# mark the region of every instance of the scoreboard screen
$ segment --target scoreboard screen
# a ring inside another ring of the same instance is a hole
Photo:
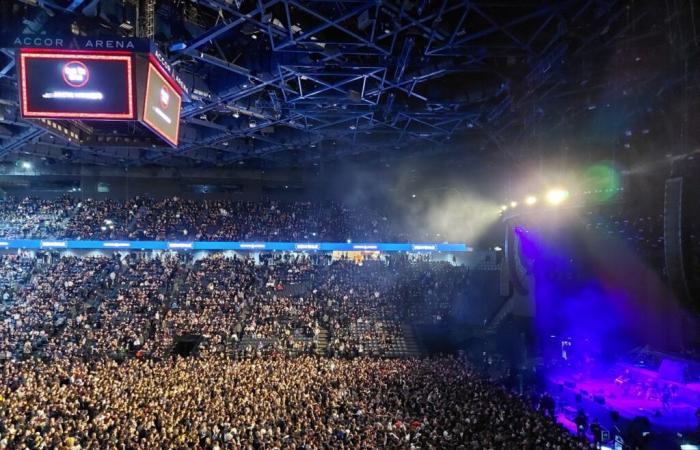
[[[167,142],[173,146],[177,146],[178,142],[181,104],[182,100],[179,91],[169,81],[154,64],[149,62],[148,65],[144,104],[143,111],[143,122]]]
[[[26,118],[62,118],[92,120],[136,120],[136,115],[134,106],[133,63],[131,54],[74,52],[68,51],[40,51],[23,49],[20,53],[20,97],[22,116]]]

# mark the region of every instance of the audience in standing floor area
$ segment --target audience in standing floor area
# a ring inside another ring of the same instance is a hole
[[[431,359],[404,359],[281,357],[238,361],[212,355],[198,358],[179,358],[160,361],[133,359],[120,363],[107,359],[88,361],[68,359],[46,362],[30,360],[2,367],[0,423],[0,448],[123,449],[359,449],[382,448],[409,449],[564,449],[588,448],[586,444],[567,433],[561,426],[528,408],[524,402],[476,376],[462,360],[446,357]]]

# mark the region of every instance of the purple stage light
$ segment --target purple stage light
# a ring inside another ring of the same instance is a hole
[[[543,376],[561,408],[585,406],[588,413],[610,426],[610,412],[617,411],[626,421],[638,416],[647,417],[654,426],[670,431],[691,430],[698,424],[694,413],[700,408],[700,384],[679,382],[680,363],[667,364],[667,370],[639,370],[623,359],[632,349],[645,346],[659,349],[680,347],[682,336],[679,325],[683,319],[683,313],[676,300],[665,287],[656,274],[615,240],[588,232],[573,224],[566,226],[535,227],[525,233],[521,226],[514,227],[516,238],[520,240],[520,257],[527,262],[535,313],[534,329],[537,354],[546,362]],[[627,383],[633,382],[635,388],[626,388],[615,381],[621,377]],[[664,392],[672,390],[674,395],[669,403],[664,403]],[[564,340],[568,343],[564,352],[562,347]],[[582,395],[582,402],[577,401],[577,395]]]

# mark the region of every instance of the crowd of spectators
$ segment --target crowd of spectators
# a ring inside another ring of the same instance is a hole
[[[215,253],[191,262],[185,254],[133,252],[121,255],[84,257],[53,255],[46,260],[14,255],[6,256],[0,270],[10,293],[2,307],[0,355],[7,359],[27,357],[34,354],[45,357],[141,354],[156,357],[167,355],[179,337],[194,335],[201,338],[202,348],[224,352],[242,352],[248,356],[262,352],[310,353],[349,357],[369,355],[400,356],[404,345],[404,322],[416,319],[416,309],[430,316],[445,314],[450,302],[442,303],[440,293],[451,297],[457,284],[447,281],[466,277],[466,269],[445,263],[366,261],[361,265],[345,260],[334,261],[310,255],[279,254],[255,260],[247,256]]]
[[[42,200],[34,198],[25,198],[21,199],[9,198],[0,201],[0,237],[15,238],[42,237],[51,237],[64,235],[70,219],[72,210],[76,201],[68,196],[54,200]]]
[[[3,220],[0,230],[0,238],[42,238],[160,240],[164,239],[245,241],[254,240],[283,241],[344,241],[348,239],[359,241],[405,241],[411,238],[419,239],[425,236],[412,236],[402,231],[400,225],[389,220],[387,215],[365,206],[360,210],[334,202],[315,203],[294,201],[284,202],[270,201],[254,202],[223,200],[191,200],[174,197],[162,199],[135,197],[126,201],[83,199],[66,196],[52,200],[42,200],[34,198],[15,199],[10,198],[0,202],[0,210]]]
[[[0,312],[8,329],[2,353],[7,359],[37,352],[43,355],[122,355],[135,352],[160,357],[169,353],[178,339],[184,336],[201,336],[202,347],[251,355],[266,352],[311,353],[346,357],[365,356],[403,356],[415,354],[417,350],[405,324],[461,322],[463,296],[478,279],[466,267],[443,262],[403,259],[396,256],[380,260],[365,260],[360,264],[347,260],[332,261],[322,254],[262,254],[256,259],[243,255],[212,253],[192,261],[187,253],[130,252],[96,257],[60,257],[57,253],[47,262],[27,256],[8,255],[0,269],[10,293]],[[40,341],[28,343],[21,330],[37,331],[35,325],[42,323]]]
[[[21,253],[19,254],[0,255],[0,301],[4,304],[13,300],[21,286],[30,280],[34,265],[34,258],[30,255],[25,255]]]
[[[63,351],[76,345],[76,339],[55,339],[62,329],[66,328],[71,322],[81,320],[79,312],[88,303],[101,274],[109,259],[104,257],[88,258],[80,258],[71,256],[62,258],[54,263],[49,270],[45,270],[35,274],[31,283],[26,284],[11,300],[2,307],[3,319],[0,323],[0,356],[6,359],[21,355],[26,357],[34,353],[48,350],[54,352],[58,346]]]
[[[333,261],[311,255],[268,255],[262,258],[215,253],[193,260],[190,254],[136,252],[106,256],[68,256],[55,253],[32,259],[25,255],[4,256],[0,263],[0,276],[12,277],[15,295],[4,302],[0,322],[2,378],[0,385],[0,448],[115,449],[303,449],[342,448],[571,449],[588,447],[550,419],[538,414],[525,402],[477,376],[465,360],[452,357],[420,357],[386,358],[403,338],[404,324],[419,315],[451,315],[449,303],[441,300],[454,294],[470,275],[467,269],[443,262],[413,261],[398,258],[365,262]],[[173,352],[179,338],[193,335],[202,339],[197,351],[184,359]],[[23,259],[34,262],[18,272],[3,269]]]
[[[596,236],[607,236],[625,244],[625,246],[644,259],[647,263],[660,270],[663,266],[664,231],[663,227],[664,218],[662,213],[642,213],[635,211],[620,211],[616,213],[604,211],[598,213],[588,212],[585,216],[584,229]]]
[[[117,261],[110,267],[111,271],[107,276],[107,282],[101,300],[86,314],[82,323],[70,322],[75,328],[69,328],[64,331],[69,336],[81,337],[87,345],[85,351],[89,354],[107,354],[116,355],[131,351],[140,350],[151,342],[150,338],[154,331],[154,321],[158,319],[167,305],[166,296],[168,284],[178,264],[178,258],[169,255],[159,258],[127,258]]]
[[[160,361],[131,359],[121,364],[109,359],[87,362],[71,358],[50,362],[29,361],[3,366],[0,390],[0,448],[121,449],[351,449],[387,448],[416,449],[566,449],[587,448],[585,444],[569,434],[558,424],[533,410],[525,402],[475,375],[463,361],[452,357],[395,360],[366,358],[344,359],[282,356],[238,361],[226,357],[209,355],[198,358],[179,358]]]

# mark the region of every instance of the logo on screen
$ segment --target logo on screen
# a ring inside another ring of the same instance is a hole
[[[86,85],[89,79],[89,72],[87,66],[83,63],[79,61],[70,61],[63,66],[62,75],[66,84],[74,88],[80,88]]]
[[[161,87],[160,92],[160,104],[163,109],[167,109],[170,101],[170,95],[166,89],[165,87]]]

